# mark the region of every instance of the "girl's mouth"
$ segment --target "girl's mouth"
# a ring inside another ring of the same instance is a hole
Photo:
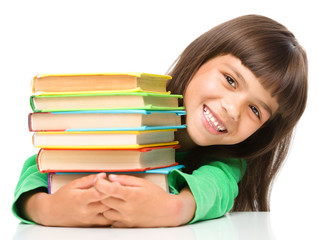
[[[203,105],[203,112],[204,116],[208,122],[211,127],[217,131],[222,133],[226,133],[227,131],[227,130],[223,123],[219,122],[221,121],[217,119],[217,118],[206,105]]]

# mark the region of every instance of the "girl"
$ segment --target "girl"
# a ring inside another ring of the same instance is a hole
[[[285,27],[271,19],[261,16],[249,15],[234,19],[217,26],[199,37],[186,48],[169,73],[173,78],[168,85],[170,92],[184,95],[183,102],[187,112],[186,119],[187,129],[178,131],[177,138],[182,146],[176,154],[177,161],[186,165],[185,172],[174,171],[169,174],[169,183],[175,194],[168,194],[157,186],[143,179],[122,175],[111,175],[107,178],[104,173],[93,175],[73,181],[51,195],[47,194],[46,176],[38,172],[34,155],[26,161],[15,194],[13,212],[21,221],[51,226],[93,226],[138,227],[176,226],[188,223],[219,217],[230,211],[269,211],[269,197],[272,183],[286,156],[294,127],[304,111],[307,98],[307,61],[306,54],[293,35]]]

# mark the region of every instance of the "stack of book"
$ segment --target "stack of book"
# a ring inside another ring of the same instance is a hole
[[[32,84],[32,94],[30,101],[33,112],[29,114],[29,129],[33,133],[33,143],[35,147],[40,148],[37,159],[38,168],[41,173],[48,173],[49,192],[53,193],[67,182],[88,174],[102,172],[122,174],[129,174],[148,179],[168,191],[167,174],[173,169],[178,169],[182,167],[175,162],[175,149],[179,147],[178,142],[174,138],[175,130],[187,127],[181,124],[181,116],[185,114],[184,108],[178,106],[178,99],[183,97],[179,95],[174,95],[166,91],[166,84],[170,76],[141,73],[108,73],[106,74],[87,74],[39,75],[34,78]]]

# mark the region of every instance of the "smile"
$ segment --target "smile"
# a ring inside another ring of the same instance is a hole
[[[203,107],[203,113],[210,126],[217,131],[223,133],[227,132],[227,131],[226,127],[222,124],[210,110],[205,104]]]

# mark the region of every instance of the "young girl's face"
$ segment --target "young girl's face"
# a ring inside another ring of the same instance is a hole
[[[252,72],[242,64],[239,59],[231,55],[222,55],[211,59],[200,67],[188,85],[184,94],[184,103],[187,114],[186,118],[187,130],[191,139],[197,144],[201,146],[216,145],[229,145],[238,143],[243,141],[250,136],[264,124],[275,113],[278,108],[277,99],[272,97],[270,92],[264,89]]]

